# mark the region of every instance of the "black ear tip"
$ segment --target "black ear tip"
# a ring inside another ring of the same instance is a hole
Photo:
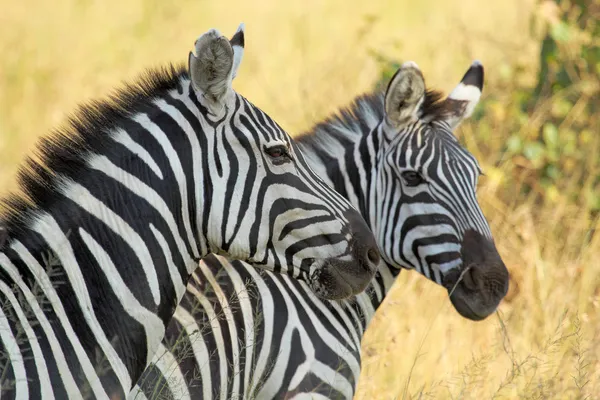
[[[232,47],[237,46],[244,47],[245,45],[245,40],[243,31],[237,31],[233,36],[230,41],[230,43]]]
[[[238,28],[236,32],[233,36],[230,41],[231,46],[239,46],[243,48],[245,45],[245,35],[244,37],[245,24],[241,23]]]
[[[483,66],[481,62],[476,59],[471,65],[469,69],[466,73],[461,81],[465,85],[471,85],[476,87],[482,91],[484,80],[484,70]]]

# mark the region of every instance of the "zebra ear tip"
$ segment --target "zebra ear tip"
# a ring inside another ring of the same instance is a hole
[[[238,46],[243,48],[245,45],[245,34],[244,36],[245,29],[245,25],[244,23],[240,23],[235,33],[232,37],[230,41],[231,47]]]
[[[420,69],[417,63],[413,61],[407,61],[403,63],[400,68],[403,69],[407,69],[412,68],[417,70],[421,70]]]
[[[463,84],[477,87],[482,92],[484,81],[484,69],[482,63],[478,60],[474,60],[469,69],[465,74],[461,82]]]

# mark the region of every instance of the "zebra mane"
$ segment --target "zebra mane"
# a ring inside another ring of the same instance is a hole
[[[425,95],[425,97],[422,104],[420,108],[420,117],[425,118],[429,120],[436,120],[443,119],[450,113],[454,111],[454,107],[450,107],[450,103],[446,102],[444,97],[442,93],[438,91],[427,89]]]
[[[370,93],[364,94],[356,97],[350,105],[340,109],[336,112],[315,125],[308,131],[294,137],[297,142],[303,145],[308,145],[312,147],[320,147],[327,150],[327,141],[334,140],[341,143],[347,145],[356,141],[363,135],[371,131],[385,116],[383,92],[375,91]]]
[[[86,156],[92,152],[105,149],[107,145],[106,135],[132,115],[144,109],[156,98],[173,89],[183,90],[180,86],[181,79],[187,77],[187,70],[184,65],[170,65],[151,69],[143,73],[133,83],[125,83],[102,100],[93,100],[79,106],[77,110],[69,116],[66,122],[60,127],[51,131],[50,135],[40,138],[34,152],[35,157],[27,156],[17,172],[18,190],[0,200],[0,223],[3,223],[9,235],[26,226],[40,206],[50,206],[58,197],[60,188],[57,175],[67,178],[73,178],[84,171]]]
[[[322,140],[320,133],[326,138],[331,138],[346,144],[357,141],[359,137],[368,133],[378,125],[385,117],[384,92],[376,90],[356,97],[350,105],[343,108],[318,123],[308,131],[296,136],[296,140],[304,144]],[[441,92],[434,90],[427,90],[420,111],[421,118],[433,120],[442,118],[452,111],[445,102]]]

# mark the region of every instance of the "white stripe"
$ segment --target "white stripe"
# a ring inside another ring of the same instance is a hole
[[[251,377],[252,362],[254,355],[254,350],[257,345],[256,341],[255,322],[255,311],[252,306],[247,286],[254,285],[252,282],[244,282],[238,272],[228,260],[222,257],[218,256],[217,257],[233,283],[240,307],[237,313],[241,313],[243,317],[245,340],[245,348],[246,352],[244,369],[245,375],[244,374],[245,390],[248,390]]]
[[[174,240],[181,256],[187,262],[192,262],[192,266],[188,266],[187,270],[190,274],[197,266],[188,252],[184,241],[179,232],[178,225],[169,207],[161,196],[151,187],[147,185],[136,177],[121,169],[113,163],[105,156],[98,155],[91,157],[88,161],[88,165],[92,168],[102,172],[111,178],[119,182],[128,188],[131,192],[144,199],[159,213],[169,228],[171,236]],[[182,288],[177,288],[182,294],[185,289],[185,285],[181,282]]]
[[[86,211],[97,218],[119,236],[129,245],[137,257],[143,270],[149,286],[155,305],[160,304],[160,293],[158,280],[153,260],[145,243],[136,231],[125,221],[121,217],[108,207],[100,200],[96,198],[83,186],[75,182],[67,182],[64,186],[61,191],[65,196],[73,201]],[[73,282],[74,287],[85,287],[85,283],[82,276],[78,280]],[[143,280],[142,275],[139,279]]]
[[[0,281],[0,291],[2,291],[12,306],[27,337],[29,347],[31,347],[38,376],[39,384],[42,398],[53,398],[54,395],[45,359],[41,349],[35,332],[29,323],[28,319],[24,314],[19,303],[11,289],[5,282]],[[27,394],[23,397],[23,398],[27,398]],[[19,398],[18,394],[16,398]]]
[[[66,391],[75,399],[82,399],[81,395],[72,375],[60,345],[53,330],[46,316],[39,305],[36,298],[22,279],[20,274],[5,254],[0,253],[0,264],[23,293],[36,318],[39,322],[50,345],[51,351],[55,359],[58,369],[60,375]],[[15,239],[11,241],[11,247],[27,265],[37,282],[44,291],[44,293],[54,308],[62,308],[62,306],[55,296],[48,295],[48,287],[53,291],[52,285],[49,280],[45,272],[37,261],[19,241]],[[69,325],[64,327],[67,334],[71,326]],[[72,343],[74,350],[79,342]],[[61,315],[57,314],[60,323]],[[80,360],[83,366],[83,357]]]
[[[191,345],[197,365],[200,371],[202,385],[203,399],[210,399],[212,395],[212,380],[210,371],[211,365],[210,355],[202,334],[203,330],[198,326],[196,321],[193,316],[189,314],[182,306],[176,308],[174,317],[181,325],[185,331],[190,341]]]
[[[132,382],[127,368],[122,360],[107,337],[103,328],[96,316],[92,302],[81,269],[68,239],[62,232],[59,226],[53,218],[40,218],[32,228],[43,236],[50,247],[60,259],[76,297],[81,311],[86,321],[98,342],[111,366],[118,378],[121,385],[125,390],[130,390]],[[80,227],[79,232],[86,232]],[[98,246],[97,242],[93,242]]]
[[[279,344],[279,350],[275,357],[274,363],[268,366],[270,374],[264,382],[256,397],[262,399],[271,399],[275,397],[275,393],[283,389],[289,390],[294,388],[282,388],[284,375],[279,371],[285,371],[290,357],[291,352],[292,336],[295,331],[300,335],[301,344],[301,348],[293,350],[296,353],[302,352],[305,356],[305,361],[297,367],[294,378],[289,385],[297,385],[302,377],[310,371],[310,365],[315,359],[315,350],[304,328],[298,323],[299,319],[296,308],[292,302],[291,298],[278,281],[274,279],[273,281],[278,288],[284,300],[288,312],[287,317],[286,324],[281,337],[275,338]]]
[[[339,373],[336,366],[328,366],[316,360],[312,365],[311,372],[339,392],[342,393],[343,398],[351,399],[353,397],[354,387],[343,375]]]
[[[231,379],[233,379],[233,384],[231,390],[232,394],[239,392],[240,381],[239,383],[240,372],[239,370],[240,364],[239,343],[236,337],[237,330],[231,306],[229,305],[228,300],[223,291],[208,267],[205,263],[200,263],[199,266],[208,282],[212,287],[222,308],[222,312],[225,316],[232,339],[228,345],[231,349],[233,369],[233,377],[229,377],[228,384]],[[231,298],[235,301],[233,294],[230,294]]]
[[[136,385],[132,391],[131,391],[127,397],[128,400],[148,400],[146,396],[137,383]]]
[[[318,298],[310,288],[306,282],[302,281],[301,280],[300,285],[311,302],[313,307],[317,308],[323,315],[325,320],[327,320],[335,330],[335,334],[346,342],[348,346],[355,346],[356,342],[360,342],[360,338],[356,336],[352,324],[344,310],[340,307],[340,303],[337,301],[329,301],[329,306],[331,306],[343,320],[345,327],[341,324],[330,309],[324,302],[322,299]],[[284,279],[287,285],[291,287],[292,283],[288,279]],[[351,331],[352,337],[348,336],[348,331]],[[289,288],[285,291],[290,292]]]
[[[217,355],[219,364],[220,382],[220,398],[225,399],[227,398],[227,384],[228,380],[227,373],[228,363],[225,350],[225,344],[223,340],[223,335],[219,321],[219,317],[215,312],[210,303],[193,285],[188,285],[188,291],[193,297],[197,298],[201,306],[205,311],[210,323],[213,333],[218,353]]]
[[[1,306],[0,309],[0,336],[4,349],[5,356],[8,356],[8,361],[13,368],[15,389],[15,399],[26,399],[29,397],[29,393],[27,381],[27,376],[23,359],[16,339],[13,334],[7,318]],[[8,368],[8,364],[3,367]]]
[[[193,250],[195,257],[200,257],[197,246],[197,242],[193,233],[191,227],[188,192],[186,176],[186,172],[193,173],[194,171],[184,171],[179,157],[167,135],[160,128],[160,127],[150,120],[147,115],[143,114],[134,119],[139,123],[154,136],[161,145],[168,159],[178,185],[182,208],[181,213],[184,226],[188,236],[188,240]],[[199,133],[194,131],[186,118],[174,107],[170,105],[163,99],[158,99],[154,102],[161,110],[173,118],[177,124],[181,127],[189,139],[190,136],[195,137]],[[202,181],[194,181],[196,186],[202,186]],[[196,156],[192,148],[192,157]],[[197,165],[193,163],[194,170],[196,169]],[[197,202],[201,201],[201,198],[196,198]],[[208,173],[208,171],[203,172]]]
[[[159,355],[155,361],[155,365],[161,372],[167,383],[169,391],[174,399],[186,400],[191,398],[188,390],[187,384],[178,363],[178,361],[172,353],[161,343],[157,353]],[[165,388],[158,388],[158,393],[152,394],[160,398],[161,393],[164,393]]]
[[[345,363],[347,363],[356,378],[358,378],[360,371],[360,366],[355,357],[349,353],[346,346],[341,343],[336,336],[325,327],[310,305],[306,303],[304,299],[294,286],[290,285],[288,291],[282,291],[282,295],[287,298],[289,296],[295,297],[300,304],[300,308],[306,313],[314,328],[323,342],[329,346]],[[275,281],[278,287],[282,290],[279,284],[279,282]],[[359,347],[356,351],[360,351]],[[354,310],[350,309],[351,313]],[[291,306],[294,307],[293,303]]]
[[[275,308],[271,291],[262,279],[256,269],[247,264],[243,264],[245,268],[255,283],[259,293],[258,295],[261,299],[262,309],[256,311],[262,314],[262,320],[264,327],[264,333],[259,355],[255,364],[253,374],[251,387],[246,389],[248,394],[255,394],[264,382],[264,378],[271,374],[272,370],[268,364],[271,350],[273,337],[272,336],[274,322],[276,318],[274,312]]]
[[[161,319],[151,311],[145,308],[137,299],[123,280],[117,268],[113,262],[110,256],[98,242],[82,228],[79,228],[79,233],[83,241],[95,258],[98,265],[102,270],[114,294],[117,298],[127,314],[143,326],[146,333],[147,345],[147,362],[149,362],[159,345],[164,336],[164,325]],[[130,386],[123,387],[128,390]]]
[[[321,394],[317,393],[299,393],[288,399],[291,400],[330,400],[330,398]]]
[[[372,303],[371,299],[371,295],[364,291],[358,295],[354,298],[356,303],[360,308],[361,315],[358,322],[359,322],[358,327],[362,327],[364,326],[362,322],[365,315],[374,315],[376,311]],[[373,284],[376,280],[373,278],[369,286],[378,286]],[[357,343],[357,348],[360,349],[360,340]]]
[[[351,305],[352,299],[350,300],[342,300],[343,307],[346,311],[345,313],[350,315],[353,320],[353,324],[349,325],[349,330],[353,332],[356,330],[355,326],[358,327],[362,326],[361,322],[361,316],[356,312],[355,308]],[[360,350],[360,340],[355,343],[356,348]],[[339,347],[342,348],[346,347]]]
[[[163,235],[155,228],[153,224],[150,224],[149,227],[151,231],[155,237],[164,255],[167,264],[170,277],[173,284],[176,296],[176,304],[178,304],[182,298],[185,292],[185,286],[181,276],[180,272],[175,265],[173,261],[172,254],[169,247],[167,242]]]
[[[348,365],[357,377],[360,370],[360,366],[352,355],[350,355],[345,346],[330,332],[324,327],[309,305],[304,300],[294,286],[289,286],[289,291],[284,288],[278,280],[274,281],[285,301],[288,312],[288,323],[284,332],[292,333],[295,328],[300,335],[302,346],[302,350],[306,356],[305,367],[312,371],[314,366],[318,363],[310,337],[301,324],[301,320],[297,314],[297,308],[292,301],[292,297],[296,299],[300,304],[300,308],[307,313],[310,322],[322,341]],[[271,398],[274,390],[280,387],[283,376],[275,374],[272,374],[266,382],[257,397],[260,398]],[[290,344],[291,340],[286,338],[284,333],[284,337],[278,340],[281,344],[280,351],[273,371],[280,371],[284,364],[289,361]],[[344,386],[342,383],[339,390],[345,391]],[[315,376],[321,376],[319,371]],[[297,375],[296,380],[301,379]],[[345,380],[341,375],[339,378]]]
[[[127,369],[111,344],[96,317],[83,275],[75,257],[71,244],[54,218],[49,214],[42,214],[37,216],[31,227],[32,230],[40,234],[51,250],[59,259],[69,280],[72,289],[77,299],[81,312],[124,389],[128,391],[131,386],[131,380]],[[53,296],[52,303],[70,340],[73,344],[85,374],[96,396],[103,398],[108,398],[93,365],[81,345],[68,319],[65,311],[55,291],[48,288],[44,288],[49,296]]]
[[[133,153],[137,155],[141,160],[145,162],[148,167],[163,181],[163,176],[162,172],[150,154],[147,150],[132,139],[126,131],[121,128],[117,128],[113,133],[112,137],[116,142],[120,143],[129,149]]]
[[[202,160],[204,156],[198,138],[199,133],[194,131],[189,124],[181,123],[181,127],[189,138],[192,156],[192,161],[194,188],[194,192],[196,201],[200,201],[204,197],[203,186],[203,177],[202,173],[204,169]],[[196,117],[201,126],[202,132],[210,132],[210,125],[207,124],[204,117],[189,96],[189,92],[194,91],[191,86],[191,82],[188,78],[187,80],[181,80],[180,83],[184,89],[182,95],[175,89],[168,93],[175,99],[179,101],[186,106],[189,111]],[[196,212],[196,226],[200,229],[203,225],[203,212]],[[200,241],[200,255],[208,254],[207,244],[204,239]]]

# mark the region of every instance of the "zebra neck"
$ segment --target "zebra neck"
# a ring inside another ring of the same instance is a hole
[[[377,273],[365,291],[356,297],[362,297],[357,303],[362,303],[360,316],[364,324],[363,326],[366,328],[375,314],[377,310],[381,305],[392,287],[400,271],[397,269],[382,262]]]
[[[370,189],[373,178],[373,172],[372,167],[375,163],[376,156],[374,151],[376,139],[374,135],[346,130],[341,134],[341,127],[331,123],[327,125],[318,125],[314,131],[297,139],[299,145],[313,170],[326,181],[326,183],[347,199],[362,214],[366,221],[370,224]]]
[[[190,116],[176,117],[188,108],[172,96],[164,94],[141,106],[141,111],[123,118],[104,135],[101,142],[81,139],[85,145],[96,143],[96,147],[76,150],[66,145],[54,148],[73,158],[71,165],[59,164],[60,158],[50,153],[45,156],[55,168],[50,173],[39,167],[29,176],[25,176],[25,185],[35,205],[14,202],[16,211],[8,219],[8,240],[0,253],[0,291],[10,287],[23,307],[31,310],[48,339],[41,344],[70,343],[68,348],[52,347],[56,365],[61,374],[70,374],[68,366],[79,365],[84,374],[71,377],[75,387],[90,383],[95,394],[119,381],[119,387],[127,391],[143,371],[161,342],[165,327],[182,297],[190,274],[207,251],[202,233],[202,223],[203,209],[204,188],[194,184],[203,181],[202,177],[186,175],[183,171],[204,171],[194,152],[194,136],[199,149],[202,134],[182,127],[177,122]],[[99,372],[108,361],[110,368],[102,376]],[[52,326],[62,326],[60,332],[54,332]]]
[[[372,209],[376,200],[372,198],[376,192],[371,191],[371,182],[377,182],[373,168],[376,156],[374,149],[378,148],[375,134],[364,135],[348,130],[344,131],[344,136],[337,136],[332,132],[338,132],[342,127],[332,124],[317,126],[311,135],[302,136],[298,141],[305,156],[316,173],[325,180],[327,184],[347,199],[361,214],[371,229],[375,226],[374,221],[375,213]],[[345,312],[356,317],[356,321],[362,330],[366,328],[394,282],[394,277],[398,274],[398,270],[381,261],[378,272],[364,292],[345,302]]]
[[[311,131],[295,138],[313,169],[332,187],[350,201],[353,206],[359,210],[371,228],[375,225],[377,199],[376,195],[378,154],[381,140],[379,126],[384,117],[383,93],[376,92],[358,97],[349,108],[342,110],[340,114],[329,118],[316,126]],[[400,270],[382,261],[378,272],[365,292],[355,297],[356,301],[351,301],[346,304],[356,312],[365,328],[391,288]]]

